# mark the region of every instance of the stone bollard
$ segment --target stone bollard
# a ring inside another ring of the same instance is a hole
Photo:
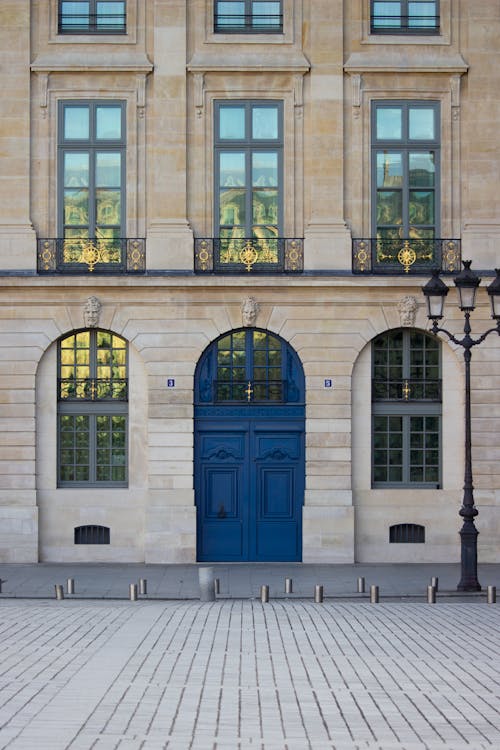
[[[315,585],[314,598],[314,602],[317,603],[322,603],[323,601],[323,585],[317,584]]]
[[[265,603],[269,602],[269,586],[267,585],[262,585],[261,588],[261,603]]]
[[[215,594],[214,571],[213,567],[201,567],[198,569],[200,593],[200,600],[203,602],[208,602],[215,601]]]
[[[428,585],[427,590],[427,603],[432,604],[436,603],[436,594],[437,588],[433,585]]]
[[[365,593],[365,578],[363,577],[358,577],[357,582],[357,592],[360,593]]]
[[[293,582],[291,578],[285,578],[285,593],[290,595],[293,591]]]
[[[57,600],[62,600],[64,599],[64,595],[63,586],[60,584],[56,584],[54,588],[55,588],[55,596]]]
[[[147,579],[142,578],[140,579],[139,580],[139,592],[142,596],[147,594]]]
[[[370,603],[378,603],[379,601],[379,586],[377,585],[371,585],[370,588]]]
[[[72,578],[68,578],[67,581],[67,594],[72,596],[75,592],[74,583],[74,579]]]
[[[137,584],[133,583],[129,584],[129,597],[130,601],[137,601],[138,595]]]
[[[490,604],[495,604],[496,602],[496,586],[492,585],[488,585],[487,590],[487,603]]]

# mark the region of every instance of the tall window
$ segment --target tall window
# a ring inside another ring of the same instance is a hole
[[[379,335],[372,344],[372,486],[406,486],[439,487],[441,472],[440,463],[441,407],[440,344],[436,338],[423,332],[412,329],[399,329]]]
[[[58,472],[59,486],[127,486],[127,434],[128,408],[127,345],[124,339],[108,331],[93,329],[72,334],[58,341]]]
[[[109,34],[116,33],[126,33],[126,0],[59,0],[59,33],[69,33],[73,34],[86,33],[94,34],[99,33]]]
[[[401,33],[414,34],[428,34],[437,33],[439,29],[439,5],[438,1],[422,0],[401,0],[397,1],[391,0],[385,1],[371,0],[371,33],[384,33],[397,34]]]
[[[77,261],[81,254],[84,239],[100,240],[101,261],[112,262],[119,259],[120,245],[117,240],[124,236],[125,210],[125,103],[113,101],[88,102],[84,101],[67,101],[59,103],[59,236],[64,238],[65,262]]]
[[[215,32],[232,33],[281,33],[283,28],[282,0],[214,0],[214,28]]]
[[[221,240],[221,253],[231,254],[241,243],[242,238],[255,239],[256,243],[270,252],[276,252],[274,245],[279,237],[282,224],[282,197],[281,193],[283,137],[282,132],[282,103],[274,101],[249,101],[245,102],[217,102],[215,109],[216,123],[215,160],[216,196],[215,205],[217,233]]]
[[[372,110],[372,197],[374,236],[383,243],[401,239],[420,240],[431,240],[439,235],[439,105],[435,102],[384,102],[374,102]]]

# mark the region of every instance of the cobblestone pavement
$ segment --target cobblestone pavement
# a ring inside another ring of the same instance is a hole
[[[373,604],[340,600],[319,604],[301,600],[280,601],[220,600],[211,604],[188,601],[25,601],[12,599],[0,601],[0,749],[17,750],[325,750],[462,749],[500,748],[500,607],[481,602],[424,604],[407,602]]]

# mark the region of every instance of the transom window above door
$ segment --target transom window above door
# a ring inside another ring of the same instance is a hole
[[[256,329],[244,329],[231,332],[221,337],[211,345],[200,360],[197,382],[197,403],[229,404],[236,403],[249,405],[267,403],[281,404],[300,401],[303,396],[302,370],[297,359],[283,340],[271,333]]]
[[[59,0],[58,28],[60,34],[120,34],[126,32],[126,0]]]
[[[214,0],[214,32],[219,33],[281,33],[283,29],[282,0]]]
[[[431,0],[371,0],[371,32],[381,34],[435,34],[439,32],[440,21],[439,16],[439,2]]]

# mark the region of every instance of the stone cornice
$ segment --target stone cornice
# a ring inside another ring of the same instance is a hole
[[[32,72],[41,73],[68,72],[129,72],[146,74],[151,72],[154,66],[145,54],[115,53],[97,53],[93,52],[83,53],[73,48],[71,53],[44,55],[40,56],[34,60],[30,67]]]
[[[382,54],[380,50],[376,50],[368,52],[360,52],[351,54],[344,66],[344,71],[349,74],[377,73],[381,72],[402,73],[434,73],[463,74],[467,72],[469,66],[460,54],[444,55],[438,55],[431,52],[421,53],[421,48],[418,55],[411,54],[401,55],[399,48],[396,53],[392,54],[390,52]]]

